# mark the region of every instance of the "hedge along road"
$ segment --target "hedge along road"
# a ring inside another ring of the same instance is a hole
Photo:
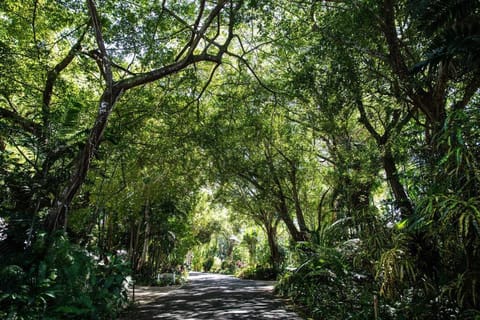
[[[285,302],[273,295],[273,283],[265,281],[241,280],[231,276],[196,272],[191,272],[188,284],[173,290],[151,302],[139,306],[123,319],[141,320],[146,319],[185,319],[281,319],[298,320],[302,318],[292,311],[286,309]]]

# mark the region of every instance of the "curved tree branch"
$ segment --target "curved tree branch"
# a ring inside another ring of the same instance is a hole
[[[3,118],[12,122],[20,127],[24,130],[38,137],[39,137],[41,132],[42,127],[38,124],[31,120],[27,119],[23,117],[17,113],[0,107],[0,118]]]
[[[77,41],[71,48],[67,55],[51,70],[47,74],[47,80],[43,91],[42,104],[42,114],[44,130],[47,130],[49,123],[50,106],[53,92],[54,85],[60,74],[73,60],[75,56],[81,49],[81,44],[87,31],[86,29],[81,35]]]
[[[69,182],[55,202],[54,207],[50,210],[45,222],[47,230],[53,231],[61,227],[65,228],[67,219],[67,209],[86,178],[94,154],[98,148],[112,110],[122,93],[128,90],[160,79],[179,72],[191,65],[200,62],[213,62],[220,64],[224,53],[233,36],[229,34],[219,52],[210,55],[207,51],[197,56],[194,52],[201,40],[205,38],[207,30],[215,19],[219,15],[228,1],[222,0],[213,8],[203,23],[201,29],[196,33],[187,53],[182,59],[160,68],[115,82],[111,71],[112,64],[107,54],[100,23],[94,0],[87,0],[99,53],[101,60],[101,69],[107,85],[100,99],[97,116],[84,148],[78,156],[77,164]],[[234,16],[230,16],[229,32],[232,32]]]
[[[111,88],[113,85],[113,76],[111,68],[111,64],[109,56],[107,55],[105,43],[103,37],[102,28],[99,16],[96,7],[94,0],[87,0],[88,9],[89,9],[96,40],[98,48],[100,52],[100,56],[102,64],[102,73],[105,79],[108,88]]]

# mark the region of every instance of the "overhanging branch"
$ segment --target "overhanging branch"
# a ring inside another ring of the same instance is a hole
[[[113,84],[113,76],[111,68],[111,64],[110,59],[107,54],[106,49],[105,43],[103,37],[102,28],[99,16],[95,5],[94,0],[87,0],[87,2],[91,17],[96,39],[97,45],[101,55],[102,68],[102,72],[106,82],[108,88],[112,88]]]
[[[0,108],[0,118],[3,118],[19,126],[24,130],[38,137],[41,131],[41,126],[34,122],[30,120],[23,117],[17,113],[3,108]]]
[[[150,83],[180,71],[184,69],[188,66],[202,61],[208,61],[217,63],[221,63],[221,58],[216,55],[204,54],[200,55],[196,55],[192,56],[188,59],[183,59],[179,61],[163,67],[151,71],[146,73],[142,73],[132,77],[124,79],[116,83],[114,86],[121,90],[126,90],[145,84]]]

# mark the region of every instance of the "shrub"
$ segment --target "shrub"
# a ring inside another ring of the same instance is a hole
[[[203,269],[205,272],[209,272],[211,269],[214,263],[214,258],[212,257],[208,257],[203,263]]]
[[[223,261],[222,260],[220,273],[227,274],[234,274],[236,270],[236,266],[234,262],[230,259],[228,259]]]
[[[256,265],[258,266],[248,266],[241,269],[237,272],[236,276],[243,279],[260,280],[275,280],[277,276],[276,272],[273,268],[269,267],[262,266]]]
[[[304,266],[294,271],[289,271],[281,277],[275,289],[277,293],[289,297],[296,303],[306,307],[308,313],[315,319],[321,319],[328,313],[328,319],[374,319],[373,296],[372,288],[368,283],[356,280],[353,274],[335,272],[331,269],[323,266],[318,261]]]
[[[127,293],[124,283],[128,270],[124,262],[115,256],[109,256],[101,261],[85,250],[69,242],[65,236],[61,234],[49,239],[42,235],[34,244],[31,249],[20,254],[16,264],[12,264],[1,266],[0,273],[0,319],[110,319],[116,317],[117,313],[127,304]]]

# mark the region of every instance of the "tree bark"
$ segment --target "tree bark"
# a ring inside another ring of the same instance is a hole
[[[273,223],[273,225],[270,221],[270,223],[265,223],[265,229],[267,234],[267,238],[270,251],[270,260],[273,268],[275,272],[279,272],[280,266],[281,258],[277,240],[277,232],[276,227],[277,229],[277,223]]]
[[[383,165],[387,179],[394,196],[395,200],[396,207],[400,210],[401,214],[401,220],[410,217],[414,211],[413,206],[403,186],[400,181],[395,161],[389,145],[388,144],[384,146],[384,154],[382,155],[382,159]]]
[[[145,230],[144,234],[144,238],[141,256],[139,261],[138,268],[140,270],[143,268],[147,261],[148,257],[149,246],[150,240],[151,227],[150,220],[150,205],[148,199],[145,204],[144,213]]]
[[[85,180],[93,158],[94,154],[98,148],[105,129],[107,125],[108,119],[114,105],[122,91],[115,87],[114,90],[106,90],[102,96],[100,101],[98,114],[87,141],[83,149],[78,158],[76,169],[69,182],[52,208],[49,213],[46,220],[46,230],[53,231],[62,228],[66,228],[66,215],[71,202]]]
[[[297,168],[296,164],[292,160],[291,165],[291,169],[290,178],[292,185],[292,194],[294,202],[296,216],[300,231],[306,238],[309,233],[304,216],[299,195],[298,187],[297,174]]]
[[[277,209],[279,213],[279,215],[281,219],[285,224],[289,233],[294,241],[297,242],[305,241],[306,237],[302,232],[298,230],[293,221],[291,217],[289,212],[288,207],[284,198],[280,198],[282,199],[279,199],[279,203],[277,205]]]
[[[382,4],[381,11],[383,24],[382,29],[389,52],[388,61],[391,68],[398,78],[404,89],[406,94],[410,98],[414,108],[419,110],[426,116],[426,122],[425,137],[433,152],[437,155],[442,156],[445,151],[438,139],[443,130],[446,118],[446,98],[448,78],[448,67],[441,63],[439,66],[435,80],[433,80],[428,84],[429,90],[425,90],[414,81],[409,70],[400,46],[395,19],[396,19],[394,0],[384,0]]]
[[[395,199],[395,205],[400,210],[402,219],[411,216],[413,213],[413,206],[403,186],[400,181],[396,164],[390,145],[389,139],[390,139],[393,129],[396,128],[397,132],[399,131],[410,117],[408,114],[401,122],[400,119],[400,115],[394,116],[385,127],[385,131],[383,135],[380,135],[373,126],[367,116],[361,97],[359,96],[356,104],[361,116],[360,117],[360,121],[375,140],[378,147],[383,150],[382,159],[382,164],[389,184]]]
[[[298,230],[293,221],[290,214],[287,202],[287,198],[285,194],[280,180],[277,174],[277,171],[274,165],[273,158],[271,152],[271,147],[270,142],[264,141],[265,151],[264,151],[268,166],[273,179],[274,185],[277,187],[272,187],[272,191],[277,199],[276,207],[282,220],[285,224],[289,233],[294,241],[298,242],[307,240],[307,235],[304,233]]]

